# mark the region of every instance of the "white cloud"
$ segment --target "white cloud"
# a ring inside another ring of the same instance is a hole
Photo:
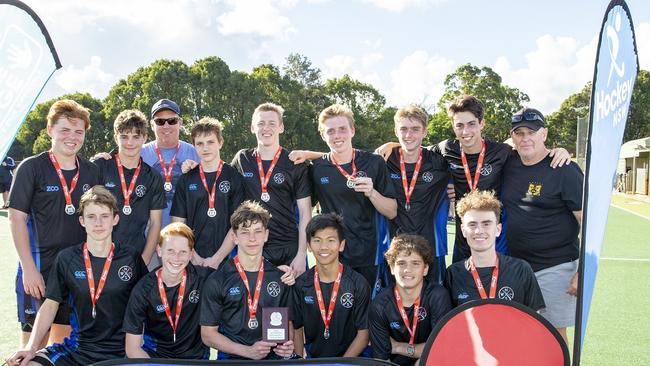
[[[447,74],[453,72],[455,64],[452,60],[436,55],[430,56],[426,51],[418,50],[404,58],[396,69],[391,72],[392,85],[387,94],[388,103],[395,106],[399,106],[411,103],[420,103],[426,106],[434,106],[443,94],[444,90],[444,80]]]
[[[116,82],[116,78],[111,74],[104,71],[101,67],[102,59],[98,56],[92,56],[89,64],[79,69],[73,65],[67,66],[60,70],[55,77],[56,84],[62,88],[66,93],[83,92],[87,92],[96,97],[101,98],[105,97],[108,89]]]
[[[596,36],[587,44],[581,45],[574,38],[545,35],[537,39],[535,49],[526,54],[526,66],[521,68],[514,68],[507,57],[501,56],[495,61],[494,70],[503,77],[503,82],[507,85],[515,87],[528,94],[531,100],[530,105],[541,110],[545,113],[550,113],[557,110],[564,99],[582,89],[586,83],[592,79],[597,42]]]
[[[378,65],[383,59],[383,54],[376,52],[364,54],[357,58],[349,55],[337,55],[327,58],[324,62],[324,66],[322,69],[322,75],[324,80],[332,78],[339,78],[347,74],[353,79],[372,85],[376,89],[381,92],[384,84],[381,76],[377,71]]]
[[[292,26],[289,19],[281,14],[279,10],[271,0],[250,0],[246,1],[226,0],[226,2],[233,9],[217,17],[218,28],[219,32],[225,35],[242,34],[254,34],[267,37],[278,38],[286,38],[289,34],[293,33],[297,30]],[[295,1],[285,0],[281,0],[276,4],[280,7],[290,7],[295,5]]]
[[[423,7],[431,5],[435,5],[446,2],[446,0],[361,0],[365,3],[369,3],[377,7],[390,11],[394,11],[398,12],[403,10],[408,7],[415,6],[419,7]]]
[[[640,68],[646,70],[650,70],[650,23],[641,23],[635,27],[635,33],[639,60]]]

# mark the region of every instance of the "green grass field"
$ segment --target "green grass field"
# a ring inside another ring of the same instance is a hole
[[[611,207],[592,308],[582,355],[582,365],[650,365],[650,295],[650,248],[650,204],[640,203],[615,196],[613,204],[626,210]],[[14,286],[17,259],[10,236],[6,211],[0,211],[0,240],[4,254],[0,259],[0,355],[5,356],[16,350],[18,345],[19,327],[16,318]]]

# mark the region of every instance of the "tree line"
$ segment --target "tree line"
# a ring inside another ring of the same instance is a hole
[[[88,157],[99,151],[109,151],[114,147],[112,125],[117,114],[125,109],[138,109],[148,115],[152,104],[162,98],[172,99],[180,105],[184,119],[183,139],[187,139],[192,123],[205,116],[217,118],[224,124],[225,143],[222,149],[222,156],[227,162],[239,148],[255,146],[255,138],[250,132],[250,123],[254,107],[264,102],[278,103],[285,108],[283,146],[289,149],[325,150],[326,146],[321,140],[317,130],[318,113],[332,103],[346,104],[354,111],[356,124],[355,147],[372,150],[384,142],[394,140],[393,119],[396,107],[386,105],[385,97],[371,85],[355,80],[348,76],[323,81],[320,70],[312,65],[310,59],[298,54],[290,54],[282,67],[269,64],[260,65],[249,73],[233,70],[219,57],[213,56],[198,60],[190,66],[181,61],[162,59],[140,68],[115,84],[103,101],[86,93],[69,94],[60,97],[75,100],[91,110],[91,128],[87,133],[81,154]],[[444,93],[435,106],[421,106],[430,112],[429,133],[425,143],[432,144],[453,136],[445,105],[460,94],[473,94],[484,102],[486,125],[483,135],[501,142],[510,136],[510,116],[529,101],[528,94],[504,84],[501,77],[490,68],[464,64],[446,77],[444,83]],[[568,97],[557,111],[547,116],[550,142],[546,146],[562,146],[574,154],[575,148],[577,118],[588,115],[591,86],[589,82],[581,91]],[[39,104],[29,113],[9,152],[10,156],[20,159],[49,149],[50,143],[45,128],[46,115],[54,99]],[[635,85],[625,141],[650,136],[650,73],[642,69]],[[149,140],[154,137],[151,130]]]

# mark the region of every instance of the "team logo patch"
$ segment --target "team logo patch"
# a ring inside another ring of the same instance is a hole
[[[421,321],[425,320],[427,316],[427,312],[425,308],[421,307],[419,307],[418,310],[418,317],[419,321]]]
[[[400,329],[400,323],[395,321],[391,322],[390,323],[390,328],[392,329],[396,329],[394,330]]]
[[[141,198],[146,194],[147,190],[147,188],[143,185],[138,185],[135,190],[135,193],[137,197]]]
[[[357,173],[357,177],[367,177],[367,173],[364,171],[358,171]]]
[[[314,297],[312,296],[305,296],[304,298],[304,302],[307,304],[314,304]]]
[[[191,291],[188,297],[189,302],[195,304],[199,302],[200,296],[199,292],[198,290],[194,290],[192,291]]]
[[[274,173],[273,179],[276,184],[281,184],[285,181],[285,177],[283,173],[279,172],[275,174]]]
[[[107,182],[103,185],[107,188],[114,188],[116,186],[114,182]]]
[[[91,187],[90,184],[84,184],[82,187],[83,192],[84,192],[88,191]]]
[[[241,175],[243,175],[243,177],[247,178],[251,178],[255,175],[251,172],[245,172]]]
[[[239,287],[231,287],[228,291],[230,296],[234,296],[242,294],[241,293],[241,291]]]
[[[36,314],[36,311],[35,310],[31,308],[28,308],[24,310],[24,313],[28,315],[32,315]]]
[[[188,185],[188,190],[191,191],[196,191],[198,189],[198,185],[194,183]]]
[[[86,279],[86,272],[83,270],[79,270],[74,272],[74,275],[76,279]]]
[[[499,299],[508,300],[513,300],[514,296],[514,291],[511,287],[505,286],[501,288],[500,288],[498,292],[498,297]]]
[[[266,289],[268,294],[273,297],[277,297],[280,293],[281,291],[280,286],[277,282],[273,281],[268,284]]]
[[[354,295],[350,293],[345,293],[341,296],[340,301],[341,305],[344,307],[349,309],[350,308],[354,305]]]
[[[323,184],[329,184],[329,177],[321,177],[320,179],[320,183]]]
[[[458,294],[457,298],[460,300],[463,300],[468,298],[470,296],[466,293],[465,292]]]
[[[165,308],[163,304],[160,304],[156,306],[156,312],[159,313],[163,313],[165,310]]]
[[[121,266],[118,271],[118,275],[121,281],[128,282],[133,276],[133,270],[130,266],[127,265]]]
[[[423,181],[429,183],[433,181],[433,173],[429,171],[427,171],[423,173],[422,177]]]
[[[527,196],[537,197],[541,195],[542,186],[544,186],[540,183],[532,182],[528,185]]]
[[[485,164],[481,169],[480,174],[483,176],[488,176],[492,171],[493,170],[491,164]]]
[[[49,185],[47,186],[46,187],[46,192],[58,192],[60,190],[59,186],[55,185]]]
[[[401,176],[399,174],[395,173],[391,173],[390,176],[391,179],[396,179],[396,180],[401,178]]]
[[[224,193],[225,194],[229,192],[230,191],[230,187],[231,185],[229,181],[222,181],[221,183],[220,181],[219,188],[220,192]]]
[[[452,169],[456,170],[459,169],[463,169],[461,165],[458,165],[453,163],[449,163],[449,167]]]

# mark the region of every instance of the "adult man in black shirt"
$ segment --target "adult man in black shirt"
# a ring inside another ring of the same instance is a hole
[[[126,353],[128,358],[164,358],[187,359],[209,359],[209,348],[202,343],[199,324],[200,296],[205,279],[211,272],[209,268],[193,266],[190,262],[194,244],[194,236],[191,229],[185,224],[178,222],[167,226],[160,232],[160,240],[157,250],[162,262],[161,268],[149,273],[139,281],[131,293],[123,323],[123,329],[126,334]]]
[[[396,282],[394,287],[385,288],[371,303],[368,320],[370,331],[370,338],[375,358],[391,361],[399,365],[412,365],[420,358],[426,341],[438,320],[453,308],[447,290],[436,283],[430,283],[425,279],[432,256],[432,250],[427,240],[420,236],[408,234],[400,234],[393,239],[385,256]]]
[[[334,104],[323,110],[319,116],[319,130],[322,138],[329,146],[330,152],[326,154],[308,152],[307,158],[312,159],[312,165],[310,169],[310,178],[323,214],[333,212],[343,215],[348,229],[345,233],[346,246],[341,256],[341,262],[350,266],[364,277],[372,287],[378,287],[378,266],[383,259],[382,243],[385,238],[378,235],[386,225],[382,215],[391,220],[397,215],[397,204],[394,198],[394,188],[385,164],[379,156],[352,147],[352,139],[355,133],[354,118],[352,111],[343,105]]]
[[[76,155],[82,146],[86,131],[90,126],[89,113],[86,108],[71,100],[59,100],[52,105],[47,115],[47,132],[51,139],[52,145],[50,150],[25,159],[17,170],[10,196],[9,217],[12,236],[20,261],[16,283],[18,317],[23,331],[21,345],[24,346],[30,335],[36,313],[46,290],[45,286],[52,263],[60,250],[80,242],[85,239],[85,233],[79,222],[76,212],[81,195],[92,186],[99,183],[97,166]],[[50,342],[61,342],[70,331],[67,305],[62,305],[54,321],[50,335]]]
[[[220,159],[220,149],[224,141],[222,133],[222,124],[214,118],[203,118],[194,125],[191,132],[191,137],[195,148],[200,157],[200,163],[180,178],[177,183],[172,208],[170,212],[173,222],[183,222],[193,229],[196,240],[194,248],[192,263],[196,265],[216,268],[230,253],[234,246],[230,235],[227,235],[230,229],[230,217],[243,200],[244,191],[241,177],[238,171]]]
[[[303,348],[307,349],[307,356],[311,358],[330,357],[357,357],[363,352],[368,343],[367,310],[370,297],[370,288],[365,279],[355,271],[339,262],[339,254],[345,247],[343,218],[333,213],[314,216],[307,226],[308,250],[313,253],[317,264],[299,277],[294,285],[293,298],[293,316],[295,353],[303,356]]]
[[[508,178],[504,183],[502,197],[508,220],[507,240],[511,255],[526,260],[534,270],[543,294],[546,305],[546,309],[540,313],[554,325],[566,340],[566,327],[574,325],[575,317],[577,282],[577,260],[579,256],[579,244],[578,237],[582,215],[582,190],[584,177],[579,167],[573,162],[561,169],[550,169],[549,164],[549,151],[545,146],[547,132],[544,116],[536,109],[524,108],[512,116],[512,138],[517,150],[518,155],[514,153],[505,166],[504,172]]]
[[[130,292],[137,282],[147,271],[140,255],[134,248],[113,243],[111,235],[114,226],[119,220],[117,204],[113,195],[103,187],[98,185],[92,188],[81,197],[79,204],[79,221],[87,232],[86,242],[63,249],[56,257],[46,290],[46,299],[41,306],[31,335],[26,347],[12,355],[6,362],[11,365],[27,364],[30,360],[39,365],[86,365],[105,360],[124,357],[124,334],[121,330],[124,315]],[[69,302],[74,316],[72,335],[62,343],[57,343],[38,352],[39,346],[45,337],[59,306],[62,302]]]
[[[271,215],[259,204],[251,201],[245,201],[231,217],[232,237],[237,246],[237,254],[234,258],[225,260],[216,272],[209,276],[204,286],[201,302],[201,334],[203,342],[207,345],[218,350],[218,359],[275,359],[289,357],[293,355],[292,326],[289,318],[282,320],[289,323],[289,341],[279,344],[262,341],[262,309],[269,307],[290,307],[290,288],[282,282],[283,272],[262,257],[263,247],[269,235],[268,224]]]
[[[149,263],[157,245],[162,219],[162,211],[166,204],[162,177],[140,158],[140,153],[147,136],[147,120],[142,112],[135,110],[125,110],[116,117],[113,127],[114,131],[114,139],[118,146],[117,151],[111,151],[112,160],[98,159],[94,163],[99,167],[100,175],[100,182],[116,197],[120,211],[120,221],[114,230],[113,239],[120,244],[132,246],[142,254],[145,263]]]
[[[449,176],[446,162],[441,155],[433,152],[429,149],[423,149],[421,145],[423,139],[427,133],[427,114],[421,109],[413,104],[397,110],[394,117],[395,127],[395,133],[399,141],[399,146],[394,147],[387,160],[387,164],[396,194],[397,206],[397,215],[392,222],[391,229],[392,236],[402,233],[418,234],[426,238],[433,249],[434,255],[433,263],[429,263],[428,279],[441,283],[446,268],[444,258],[447,253],[447,217],[449,206],[446,189]]]
[[[461,227],[471,251],[471,255],[467,260],[454,263],[447,269],[447,275],[445,279],[445,285],[450,292],[453,303],[457,306],[469,301],[490,298],[515,301],[536,311],[545,307],[541,291],[534,274],[529,264],[522,260],[497,253],[495,249],[496,238],[501,234],[501,224],[498,220],[501,216],[501,204],[490,191],[472,191],[462,198],[456,205],[457,212],[462,221]]]
[[[306,249],[305,228],[311,217],[311,188],[307,173],[307,164],[294,165],[288,158],[289,152],[280,146],[280,134],[284,132],[283,117],[284,110],[281,106],[270,103],[265,103],[258,106],[253,113],[251,124],[251,131],[257,139],[257,147],[253,149],[242,149],[235,155],[232,164],[243,176],[246,199],[257,201],[272,214],[269,226],[269,240],[264,246],[264,257],[275,265],[290,265],[298,275],[306,270]],[[296,207],[298,212],[298,222],[296,222]]]

